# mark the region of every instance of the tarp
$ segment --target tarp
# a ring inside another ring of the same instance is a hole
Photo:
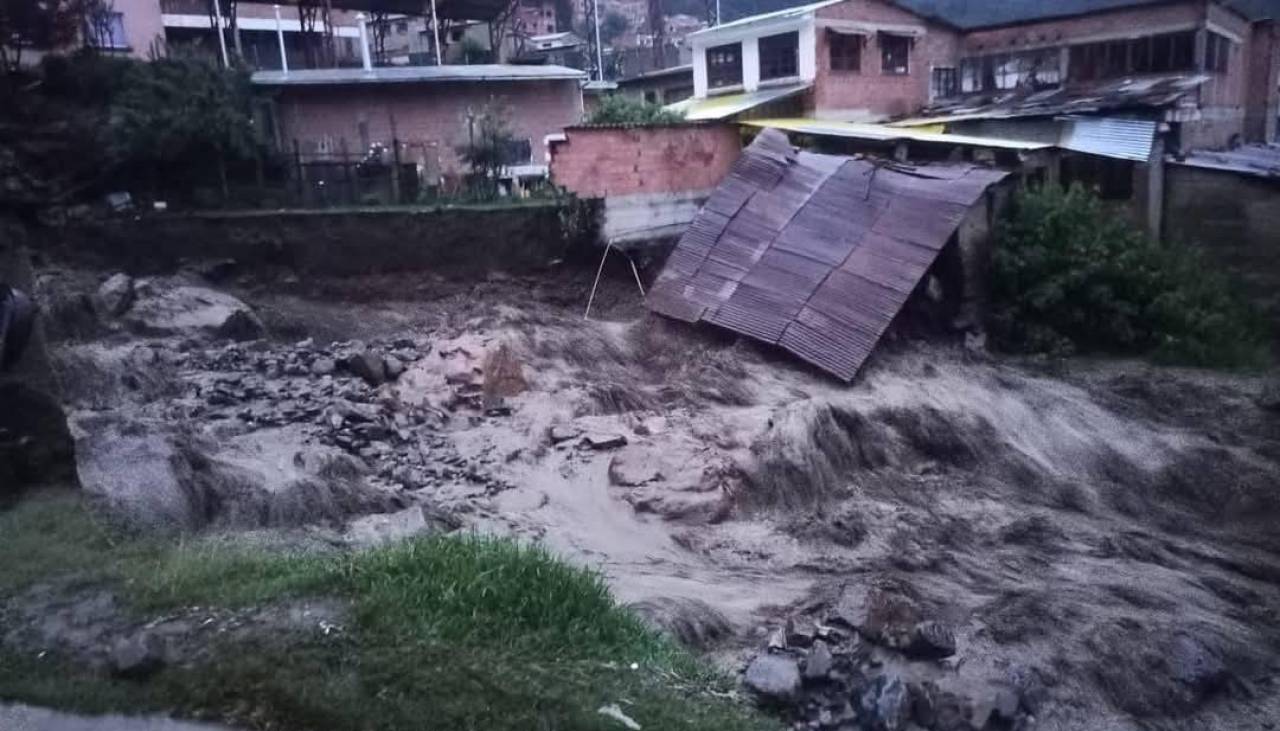
[[[845,381],[852,380],[971,207],[989,186],[1005,177],[1007,172],[965,164],[898,165],[881,161],[795,151],[781,131],[765,129],[744,152],[679,241],[646,299],[656,313],[688,322],[707,322],[781,347]]]
[[[782,99],[805,90],[811,86],[807,83],[799,83],[749,92],[721,95],[698,99],[688,99],[668,105],[667,110],[684,113],[685,119],[692,121],[721,120],[734,116],[764,104]]]

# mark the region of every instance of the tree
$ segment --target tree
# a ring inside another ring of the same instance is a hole
[[[599,105],[587,121],[592,124],[662,125],[680,123],[684,118],[682,113],[670,111],[659,105],[614,94],[604,97]]]
[[[491,103],[477,112],[468,111],[469,144],[459,150],[460,156],[470,167],[469,182],[472,191],[480,198],[488,199],[497,198],[499,182],[504,169],[512,162],[512,156],[516,141],[509,129],[505,110]]]
[[[76,45],[84,36],[84,30],[91,28],[95,15],[102,11],[102,0],[0,0],[0,70],[8,76],[19,69],[24,48],[61,49]]]
[[[600,31],[602,44],[608,45],[628,30],[629,25],[625,16],[613,11],[608,11],[603,17]]]
[[[255,154],[256,146],[252,117],[252,96],[247,73],[239,69],[223,70],[206,61],[192,58],[172,58],[134,66],[111,107],[109,124],[112,155],[123,170],[146,168],[156,177],[215,168],[224,197],[228,194],[227,163],[232,160],[249,159]]]

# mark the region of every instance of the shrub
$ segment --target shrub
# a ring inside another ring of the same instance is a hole
[[[603,98],[599,106],[587,120],[592,124],[621,124],[656,125],[677,123],[684,119],[683,114],[668,110],[659,105],[618,95],[610,95]]]
[[[1151,356],[1164,361],[1193,365],[1250,366],[1265,360],[1266,345],[1261,320],[1234,295],[1224,277],[1214,272],[1197,250],[1181,245],[1163,245],[1150,239],[1084,189],[1048,186],[1018,193],[1011,216],[998,227],[992,273],[992,333],[998,346],[1011,350],[1062,355],[1077,352],[1105,352]]]

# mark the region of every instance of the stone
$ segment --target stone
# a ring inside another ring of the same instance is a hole
[[[502,343],[497,349],[489,353],[484,362],[484,382],[483,387],[485,396],[491,398],[497,396],[508,398],[518,395],[528,389],[528,384],[523,375],[523,369],[512,347],[506,343]]]
[[[867,722],[867,726],[878,731],[900,731],[910,723],[911,709],[911,697],[906,685],[898,675],[886,674],[876,678],[864,692],[861,699],[862,716]]]
[[[113,645],[110,652],[110,667],[113,674],[121,678],[134,679],[142,679],[152,675],[163,667],[165,662],[163,641],[159,637],[144,632],[140,634],[120,640]]]
[[[124,273],[118,273],[108,278],[99,288],[96,299],[99,311],[109,316],[116,317],[124,314],[133,304],[135,295],[133,278]]]
[[[1221,659],[1211,650],[1198,640],[1188,635],[1177,635],[1170,644],[1167,655],[1172,677],[1192,690],[1194,694],[1200,697],[1206,697],[1223,688],[1229,682],[1231,674]]]
[[[625,436],[619,434],[597,433],[587,433],[582,439],[579,445],[593,450],[602,451],[620,448],[626,445],[627,441]]]
[[[620,452],[611,459],[608,472],[611,484],[626,487],[635,487],[663,480],[663,464],[656,451],[637,447],[629,447]]]
[[[1256,402],[1260,408],[1274,412],[1280,412],[1280,381],[1272,381],[1263,388]]]
[[[1006,721],[1011,721],[1015,720],[1018,710],[1020,704],[1018,695],[1012,690],[1006,688],[1002,688],[996,691],[992,701],[993,712],[1000,718]]]
[[[914,659],[940,659],[954,655],[957,649],[955,635],[951,628],[944,623],[936,621],[924,621],[916,624],[912,630],[910,641],[903,650],[906,655]]]
[[[240,342],[261,339],[265,333],[265,328],[258,317],[247,309],[232,312],[215,330],[215,336]]]
[[[788,657],[772,654],[761,654],[755,658],[747,668],[744,678],[744,685],[763,700],[773,702],[788,702],[797,698],[801,685],[801,677],[796,661]]]
[[[398,379],[400,375],[404,373],[406,368],[403,362],[394,356],[387,356],[383,358],[383,367],[387,380],[394,380]]]
[[[786,633],[784,628],[777,628],[769,634],[766,645],[769,650],[783,650],[787,648],[786,637]]]
[[[310,367],[310,372],[314,375],[318,376],[331,375],[336,369],[336,363],[333,358],[323,357],[315,360]]]
[[[806,648],[811,646],[814,642],[817,636],[817,627],[813,622],[803,619],[793,619],[788,621],[787,626],[787,644],[792,647]]]
[[[550,428],[548,434],[550,440],[552,444],[558,444],[576,439],[583,434],[581,430],[571,426],[557,425]]]
[[[833,667],[833,657],[826,642],[819,640],[814,642],[806,658],[803,673],[804,679],[810,681],[819,681],[826,680]]]
[[[383,360],[368,351],[363,351],[344,358],[341,363],[344,369],[363,380],[371,386],[376,387],[386,382],[387,378]]]

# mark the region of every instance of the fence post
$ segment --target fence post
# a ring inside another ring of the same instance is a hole
[[[300,148],[297,138],[293,138],[293,151],[295,171],[295,176],[299,206],[305,207],[306,203],[305,198],[305,191],[304,170],[301,159]]]
[[[340,149],[344,178],[344,182],[347,195],[347,205],[355,205],[357,198],[356,193],[351,176],[351,172],[349,164],[348,149],[347,143],[345,136],[340,138]]]
[[[393,136],[393,165],[391,173],[391,180],[393,199],[396,204],[405,203],[401,196],[401,167],[400,144],[398,139]]]

